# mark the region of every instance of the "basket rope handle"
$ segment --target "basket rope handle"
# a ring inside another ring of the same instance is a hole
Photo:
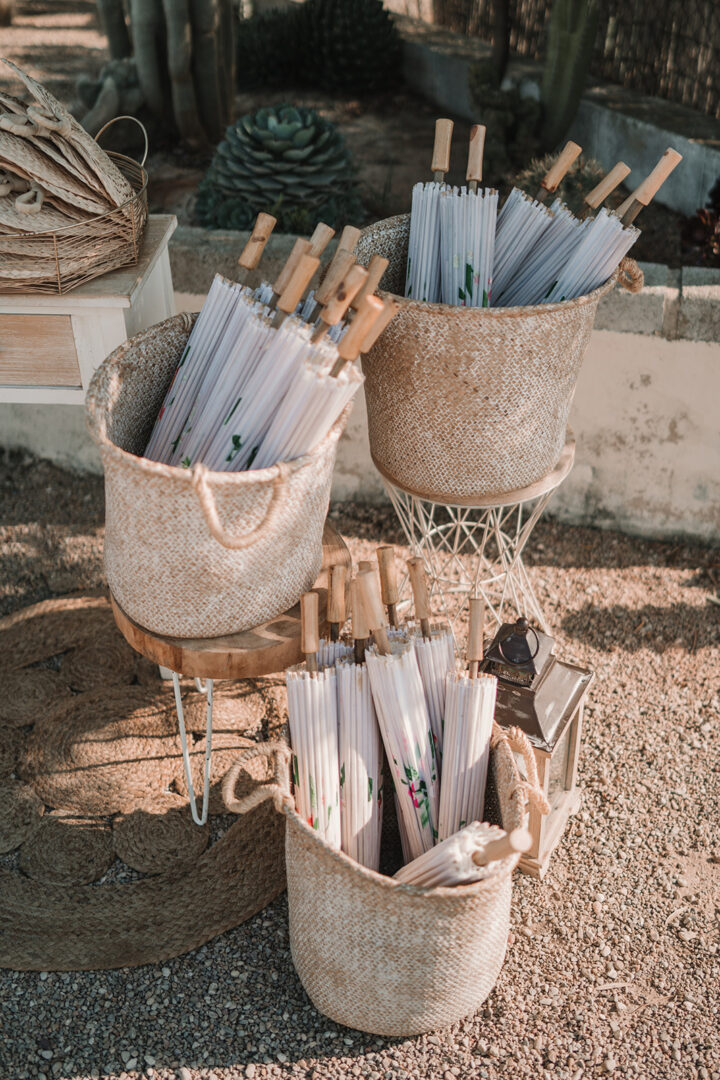
[[[511,750],[521,754],[524,762],[527,778],[523,779],[513,759],[515,776],[514,782],[510,797],[518,793],[527,801],[533,803],[538,812],[544,815],[550,813],[550,808],[539,780],[534,752],[527,736],[519,727],[503,729],[494,721],[490,746],[494,749],[500,742],[505,741]]]
[[[288,487],[287,482],[290,471],[286,463],[278,463],[271,498],[264,518],[252,532],[237,537],[231,536],[222,525],[219,518],[216,503],[208,482],[208,468],[200,462],[192,468],[192,485],[198,497],[205,521],[212,535],[222,546],[232,550],[243,550],[267,536],[273,528],[277,517],[285,502],[285,496]]]
[[[235,760],[223,779],[222,790],[223,801],[228,812],[239,814],[246,814],[271,797],[276,808],[280,813],[285,805],[292,810],[295,806],[290,787],[290,770],[291,750],[286,743],[275,741],[262,743],[241,753]],[[249,762],[261,757],[272,761],[274,776],[272,782],[257,787],[249,794],[240,799],[235,798],[234,789],[240,772]]]
[[[619,267],[618,278],[618,284],[633,294],[642,290],[644,283],[644,274],[636,260],[626,256],[622,260]]]
[[[95,137],[95,141],[99,144],[99,138],[107,129],[120,120],[130,120],[136,123],[140,128],[143,134],[144,140],[144,152],[141,160],[139,164],[142,169],[145,165],[149,150],[149,142],[147,130],[142,122],[136,117],[129,115],[121,115],[113,118],[101,127]]]

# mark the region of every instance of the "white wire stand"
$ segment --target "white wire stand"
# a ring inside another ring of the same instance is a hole
[[[575,454],[575,440],[569,430],[565,447],[556,467],[544,477],[528,487],[486,498],[471,498],[453,503],[436,497],[430,498],[400,487],[378,468],[413,553],[424,558],[430,582],[430,591],[434,609],[444,615],[454,632],[471,596],[482,597],[489,613],[498,625],[503,622],[505,608],[513,607],[516,616],[523,615],[549,634],[549,627],[536,595],[522,555],[533,530],[554,492],[571,470]]]

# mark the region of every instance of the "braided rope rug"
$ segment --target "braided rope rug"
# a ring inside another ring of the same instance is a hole
[[[268,904],[285,886],[283,821],[267,801],[242,819],[224,813],[220,792],[223,775],[239,751],[258,741],[285,735],[279,677],[215,684],[212,789],[208,825],[200,829],[191,822],[171,686],[162,683],[156,667],[133,652],[116,629],[107,596],[101,594],[50,599],[0,620],[0,966],[21,970],[72,970],[120,967],[156,962],[184,953],[245,920]],[[205,699],[189,680],[183,683],[184,706],[196,783],[200,778],[204,753]],[[244,779],[246,793],[268,778],[262,757]]]

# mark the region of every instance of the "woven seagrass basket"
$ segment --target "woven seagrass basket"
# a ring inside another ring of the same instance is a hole
[[[85,283],[114,270],[137,263],[147,222],[147,191],[148,175],[142,165],[121,153],[108,152],[108,156],[131,185],[134,194],[127,202],[107,212],[49,232],[20,234],[0,233],[0,294],[64,294]]]
[[[188,470],[145,459],[141,456],[196,317],[180,314],[131,338],[104,361],[92,379],[86,401],[88,428],[100,450],[105,471],[106,517],[104,552],[106,575],[114,596],[127,615],[152,633],[180,637],[212,637],[236,633],[258,626],[293,606],[316,579],[322,564],[322,534],[328,506],[337,443],[350,412],[349,405],[322,442],[307,456],[265,469],[242,472],[209,472],[201,463]]]
[[[248,798],[236,800],[232,791],[242,765],[259,753],[275,752],[275,785],[265,789],[265,797],[272,796],[277,810],[286,816],[286,861],[291,952],[297,973],[313,1004],[328,1017],[349,1027],[384,1036],[409,1036],[443,1028],[476,1011],[492,990],[504,961],[509,929],[512,873],[520,856],[514,855],[500,861],[487,879],[466,886],[429,888],[407,885],[363,867],[343,853],[332,849],[298,816],[289,787],[287,747],[266,746],[243,753],[224,778],[223,793],[227,809],[241,814],[250,811],[264,795],[261,789]],[[508,830],[525,825],[529,797],[546,811],[543,794],[521,777],[512,751],[518,750],[531,768],[532,751],[521,731],[502,732],[495,728],[491,756],[491,794],[486,799],[486,814]],[[494,813],[489,802],[497,802]]]
[[[600,299],[613,288],[615,277],[587,296],[559,303],[518,308],[466,308],[407,300],[403,295],[410,223],[409,214],[378,221],[364,230],[357,246],[357,260],[366,266],[373,254],[380,254],[391,261],[382,282],[390,295],[401,303],[399,312],[363,360],[371,453],[376,467],[389,481],[412,494],[450,504],[507,493],[535,483],[554,468],[563,450],[570,406]]]

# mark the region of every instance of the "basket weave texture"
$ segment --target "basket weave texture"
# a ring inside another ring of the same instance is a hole
[[[109,211],[51,231],[34,233],[0,232],[0,294],[22,293],[64,294],[85,283],[116,269],[137,263],[147,222],[147,173],[143,167],[125,155],[109,152],[108,156],[131,185],[134,194],[127,202]]]
[[[298,975],[313,1004],[328,1017],[346,1026],[384,1036],[409,1036],[443,1028],[474,1012],[491,992],[504,961],[510,920],[511,876],[519,858],[517,854],[499,862],[489,877],[472,885],[429,889],[404,884],[361,866],[345,854],[331,849],[297,814],[285,780],[274,789],[275,806],[286,815],[286,859],[291,953]],[[516,744],[496,732],[491,757],[492,771],[503,827],[508,830],[525,825],[529,784],[521,779],[513,754]],[[226,774],[223,791],[227,808],[242,813],[256,805],[258,794],[237,803],[232,798],[233,768]],[[252,749],[238,759],[237,764],[259,752]]]
[[[402,489],[439,502],[484,498],[517,490],[540,480],[556,465],[565,443],[567,421],[579,371],[587,348],[599,300],[613,287],[615,277],[587,296],[560,303],[516,308],[465,308],[406,300],[403,294],[410,222],[408,214],[381,221],[363,230],[357,249],[357,260],[366,266],[372,254],[380,254],[391,261],[382,283],[402,306],[391,323],[362,361],[372,457],[381,474]]]
[[[322,532],[327,510],[337,442],[347,420],[348,408],[314,452],[290,463],[242,473],[209,472],[200,464],[189,470],[153,462],[141,456],[195,318],[183,314],[167,320],[133,337],[109,356],[94,374],[86,400],[88,427],[100,450],[105,470],[106,520],[104,556],[107,579],[113,594],[127,615],[152,633],[178,637],[213,637],[240,632],[262,624],[293,606],[314,581],[322,564]]]

